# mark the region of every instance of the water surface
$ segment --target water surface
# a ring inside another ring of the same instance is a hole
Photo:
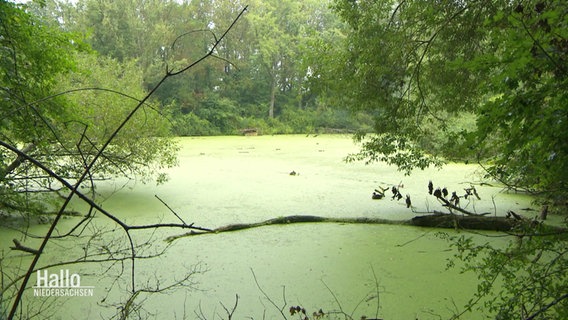
[[[144,283],[157,278],[164,282],[180,278],[195,266],[206,272],[195,275],[195,286],[150,297],[144,304],[145,309],[164,318],[197,318],[196,312],[214,320],[226,315],[221,303],[231,308],[238,293],[240,302],[233,318],[275,319],[278,313],[255,283],[253,272],[262,288],[278,306],[302,305],[310,311],[341,309],[357,318],[363,315],[374,317],[379,302],[379,316],[388,319],[432,319],[447,318],[462,307],[475,291],[475,279],[456,270],[445,271],[446,260],[453,255],[446,243],[435,236],[438,230],[389,225],[364,225],[320,223],[264,227],[230,233],[213,234],[176,240],[165,256],[138,263],[139,282]],[[209,228],[235,223],[255,222],[280,216],[304,214],[332,217],[378,217],[399,220],[411,218],[417,214],[406,207],[403,201],[371,200],[371,191],[380,186],[403,185],[401,193],[411,195],[414,211],[444,210],[438,202],[427,193],[427,184],[430,179],[436,185],[460,192],[471,184],[483,181],[476,165],[450,164],[441,170],[431,169],[416,172],[409,178],[392,167],[378,164],[367,166],[361,163],[345,163],[342,158],[358,149],[349,136],[285,136],[180,138],[180,166],[169,170],[170,182],[159,186],[117,179],[97,185],[97,199],[105,209],[131,224],[179,221],[155,196],[160,197],[186,222]],[[99,271],[100,267],[78,267],[84,275],[83,282],[98,286],[94,298],[71,298],[66,308],[55,313],[63,319],[83,318],[84,314],[106,318],[113,312],[112,308],[100,308],[104,293],[112,286],[105,277],[88,275]],[[499,186],[476,186],[483,200],[462,204],[472,211],[498,213],[530,207],[530,198],[521,195],[505,194]],[[65,257],[80,256],[82,249],[68,242],[67,246],[52,245],[42,262],[49,263]],[[163,237],[184,232],[172,230],[152,235],[156,246],[163,246]],[[22,237],[14,231],[3,230],[1,247],[6,248],[13,237]],[[13,252],[4,250],[12,266],[25,265]],[[114,228],[100,215],[94,223],[107,230]],[[107,238],[110,244],[125,240],[117,231]],[[136,233],[137,241],[143,241],[151,237],[150,233]],[[468,319],[484,319],[483,315],[478,312],[467,316]],[[62,231],[77,219],[66,219],[62,224]],[[46,227],[36,226],[31,230],[40,234]],[[85,207],[76,201],[74,207],[80,211]],[[40,298],[29,297],[28,301],[38,303]],[[378,284],[379,300],[375,297]],[[117,271],[115,266],[107,275]],[[483,241],[494,241],[478,236]]]

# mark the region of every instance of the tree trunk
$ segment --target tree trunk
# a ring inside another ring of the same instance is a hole
[[[448,214],[436,214],[432,215],[416,216],[409,221],[411,225],[424,227],[447,228],[481,230],[500,231],[504,232],[509,231],[519,224],[519,220],[512,219],[504,217],[471,216],[467,216]]]
[[[269,107],[269,118],[274,118],[274,114],[275,100],[277,86],[276,81],[273,76],[271,87],[271,91]]]

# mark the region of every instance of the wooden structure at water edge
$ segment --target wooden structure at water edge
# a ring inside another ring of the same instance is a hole
[[[247,128],[240,130],[242,134],[242,135],[249,136],[255,136],[259,135],[259,130],[256,128]]]

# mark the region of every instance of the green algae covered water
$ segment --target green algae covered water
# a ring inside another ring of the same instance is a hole
[[[165,284],[194,271],[191,285],[149,296],[140,294],[144,310],[138,311],[152,318],[222,319],[228,317],[224,307],[230,310],[239,296],[233,319],[281,319],[280,308],[289,318],[288,307],[300,305],[309,311],[344,312],[359,320],[362,316],[390,319],[445,319],[460,311],[476,290],[476,279],[471,274],[460,274],[458,269],[446,270],[447,259],[453,255],[447,243],[434,235],[441,230],[392,225],[373,225],[326,223],[306,223],[263,227],[241,231],[181,238],[173,242],[163,255],[136,263],[138,284]],[[180,138],[180,166],[169,170],[170,181],[158,186],[119,179],[97,184],[97,199],[105,209],[130,224],[142,224],[179,221],[169,210],[175,211],[185,222],[212,229],[227,224],[256,222],[276,217],[302,214],[329,217],[377,217],[398,220],[409,219],[420,212],[445,209],[427,193],[427,182],[459,192],[481,180],[476,165],[450,164],[441,170],[430,169],[405,176],[392,167],[379,164],[344,163],[343,157],[358,150],[349,136],[281,136]],[[34,297],[32,288],[26,290],[25,305],[46,308],[55,319],[110,318],[118,312],[111,304],[125,301],[126,296],[119,294],[129,287],[129,261],[120,261],[110,267],[97,264],[76,264],[66,267],[80,274],[82,284],[95,287],[93,297]],[[503,193],[499,186],[476,186],[482,200],[462,204],[472,211],[498,213],[529,208],[531,199],[525,196]],[[3,229],[0,236],[4,270],[16,273],[30,263],[26,255],[8,249],[12,238],[23,239],[30,247],[38,242],[10,229]],[[40,266],[64,260],[81,259],[89,249],[81,239],[49,245]],[[124,234],[99,214],[83,234],[96,229],[105,231],[96,240],[98,248],[123,247],[127,244]],[[374,188],[401,185],[401,193],[411,195],[413,210],[407,208],[404,202],[390,199],[371,200]],[[185,233],[179,230],[136,232],[134,241],[164,247],[163,237]],[[78,217],[62,220],[60,233],[76,223]],[[486,315],[479,311],[467,314],[467,319],[484,319]],[[47,227],[41,225],[30,227],[29,231],[41,235]],[[75,200],[73,208],[85,212],[86,206]],[[112,282],[111,277],[121,274],[124,281]],[[478,235],[479,241],[497,241]],[[155,251],[148,245],[143,253]],[[35,274],[30,281],[31,287],[36,281]],[[167,203],[170,209],[163,205],[157,197]]]

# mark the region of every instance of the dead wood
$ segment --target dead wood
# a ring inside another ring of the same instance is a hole
[[[231,224],[216,228],[209,231],[199,231],[193,230],[187,233],[168,237],[165,241],[170,242],[184,237],[197,235],[212,234],[237,231],[253,228],[274,225],[286,225],[296,223],[330,223],[377,224],[406,225],[422,227],[461,229],[508,232],[516,228],[529,220],[518,220],[505,217],[485,216],[477,215],[434,214],[428,215],[417,216],[409,220],[390,220],[386,219],[365,217],[347,218],[337,218],[308,215],[295,215],[275,218],[253,223],[247,223]]]

